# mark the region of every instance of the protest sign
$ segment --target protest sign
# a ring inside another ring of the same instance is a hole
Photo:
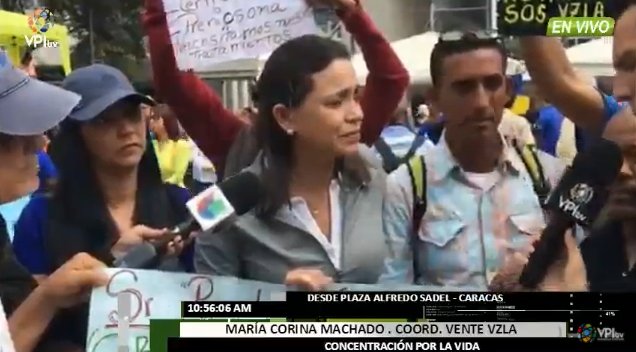
[[[275,295],[285,292],[285,286],[274,284],[227,277],[215,277],[202,275],[141,270],[117,269],[107,269],[110,279],[107,285],[93,290],[91,297],[87,343],[87,352],[110,352],[118,350],[118,293],[127,292],[131,298],[130,309],[128,345],[130,352],[149,352],[149,319],[173,319],[181,317],[181,301],[263,301],[278,300]]]
[[[317,34],[319,30],[314,20],[313,11],[307,7],[303,0],[163,0],[169,29],[177,63],[180,69],[202,71],[216,64],[237,59],[250,58],[255,59],[260,55],[268,53],[289,39],[307,34]]]

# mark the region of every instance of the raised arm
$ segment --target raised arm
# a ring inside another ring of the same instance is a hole
[[[615,100],[603,97],[601,93],[575,72],[573,65],[568,60],[564,47],[557,38],[543,37],[524,37],[520,39],[523,56],[530,75],[544,97],[580,128],[599,134],[607,120],[616,112],[617,108]]]
[[[149,40],[149,50],[153,73],[154,84],[159,94],[174,111],[186,132],[195,142],[204,154],[222,171],[228,151],[237,134],[244,125],[232,112],[224,108],[222,101],[210,87],[192,72],[186,72],[180,71],[177,65],[162,0],[145,0],[145,12],[142,22]]]
[[[369,72],[361,101],[361,105],[364,115],[362,127],[362,142],[371,145],[375,142],[397,107],[409,84],[409,74],[392,48],[389,43],[357,1],[357,6],[336,11],[345,27],[349,31],[361,50]]]

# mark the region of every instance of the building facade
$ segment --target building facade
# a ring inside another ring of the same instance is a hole
[[[391,42],[426,32],[431,30],[439,32],[455,30],[491,30],[495,28],[495,18],[496,0],[361,0],[364,7],[386,38]],[[249,104],[248,83],[251,79],[250,74],[246,71],[245,77],[234,77],[229,79],[225,77],[207,77],[212,85],[222,96],[226,106],[236,109]],[[322,9],[315,12],[317,22],[323,30],[323,35],[339,40],[346,44],[355,54],[358,50],[350,35],[339,25],[337,16],[332,10]]]
[[[494,21],[496,10],[496,0],[364,0],[363,5],[380,29],[391,42],[431,30],[440,32],[463,29],[476,30],[492,30],[496,27]]]

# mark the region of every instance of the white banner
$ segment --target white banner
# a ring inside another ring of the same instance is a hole
[[[248,58],[254,59],[263,54],[269,53],[287,40],[307,34],[315,34],[320,32],[314,20],[313,11],[307,7],[304,0],[164,0],[163,1],[178,67],[183,70],[193,69],[197,71],[202,71],[222,62]]]
[[[483,322],[466,322],[442,323],[430,322],[414,323],[410,322],[398,323],[358,322],[354,323],[340,322],[336,323],[304,322],[236,322],[232,323],[199,321],[201,322],[180,322],[180,337],[200,337],[223,338],[235,337],[256,338],[305,338],[314,337],[337,338],[379,338],[383,337],[400,338],[468,338],[491,337],[546,338],[565,338],[567,333],[566,323],[554,322],[489,323]]]

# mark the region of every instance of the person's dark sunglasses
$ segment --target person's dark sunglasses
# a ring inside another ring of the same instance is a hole
[[[438,43],[442,43],[464,41],[476,40],[481,41],[501,41],[501,37],[495,32],[489,31],[448,31],[440,34],[438,38]]]

